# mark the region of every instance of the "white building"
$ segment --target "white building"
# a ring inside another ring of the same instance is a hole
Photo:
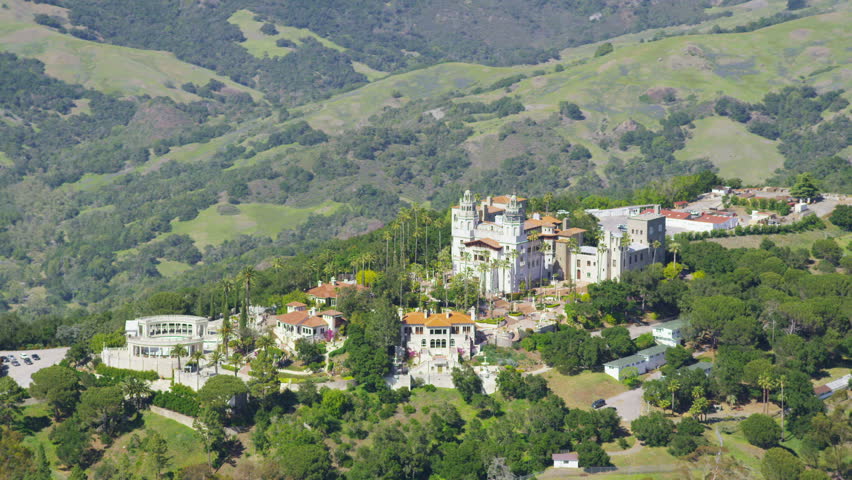
[[[687,325],[687,321],[679,319],[655,325],[653,328],[653,335],[655,340],[658,345],[665,345],[670,347],[674,347],[683,343],[683,336],[682,331]]]
[[[623,374],[627,368],[636,368],[639,376],[651,370],[658,368],[666,363],[665,353],[670,347],[663,345],[658,345],[640,351],[633,355],[612,361],[604,364],[605,373],[611,376],[617,380],[621,380]]]
[[[430,362],[436,365],[441,365],[451,368],[457,365],[459,357],[469,359],[475,347],[476,324],[472,318],[464,313],[448,311],[441,313],[435,313],[416,311],[402,315],[402,341],[406,348],[409,356],[417,356],[417,363]]]
[[[185,315],[159,315],[125,321],[125,334],[127,338],[127,349],[132,357],[168,357],[175,346],[179,344],[186,348],[188,356],[197,351],[205,352],[205,344],[214,345],[218,344],[219,339],[214,333],[208,332],[208,318]]]
[[[739,220],[737,216],[733,214],[715,214],[700,212],[691,212],[662,209],[659,213],[666,218],[666,227],[670,229],[674,228],[692,232],[702,232],[716,230],[730,230],[735,228],[739,224]]]
[[[552,453],[553,467],[556,468],[572,468],[576,469],[579,468],[579,457],[577,453]]]
[[[318,312],[314,309],[308,310],[305,304],[298,302],[292,302],[287,305],[287,313],[269,318],[275,333],[284,347],[292,351],[295,347],[296,341],[300,339],[308,339],[315,342],[331,340],[337,336],[341,327],[346,323],[342,313],[334,310],[327,310]]]
[[[487,293],[519,291],[521,281],[528,279],[531,283],[543,277],[544,257],[530,241],[524,228],[526,200],[515,196],[488,197],[480,205],[476,205],[470,191],[466,191],[460,201],[459,206],[452,208],[452,257],[454,274],[462,273],[478,278],[482,289]]]
[[[570,248],[568,244],[561,242],[557,243],[557,264],[567,275],[571,275],[574,281],[588,283],[596,283],[606,280],[618,280],[624,271],[641,269],[653,263],[663,261],[665,257],[666,221],[663,216],[653,213],[644,213],[626,218],[626,224],[603,223],[603,234],[596,247],[584,246]]]

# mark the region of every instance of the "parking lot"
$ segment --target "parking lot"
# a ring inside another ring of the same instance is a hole
[[[68,347],[38,350],[0,351],[0,356],[4,356],[8,359],[3,366],[6,375],[10,376],[22,387],[26,388],[30,386],[32,374],[41,369],[57,364],[64,358]],[[32,365],[28,365],[24,363],[21,355],[25,353],[31,357],[34,354],[38,354],[41,359],[32,361]],[[10,355],[14,355],[20,365],[15,367],[11,363]]]

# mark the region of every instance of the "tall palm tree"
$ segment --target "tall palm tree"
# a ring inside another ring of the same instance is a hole
[[[573,294],[576,294],[576,282],[574,272],[573,262],[575,261],[575,257],[579,251],[579,247],[577,239],[573,237],[571,237],[566,240],[566,245],[568,252],[575,254],[573,256],[568,254],[565,274],[569,282]]]
[[[196,369],[200,372],[201,368],[200,361],[205,357],[203,351],[201,349],[194,351],[190,356],[190,357],[196,365]]]
[[[597,275],[598,281],[601,281],[602,271],[602,265],[604,261],[604,256],[607,251],[606,247],[603,243],[599,243],[597,250],[598,255],[597,262]]]
[[[214,365],[215,372],[218,376],[218,365],[227,357],[218,349],[214,349],[208,356],[208,367],[210,364]]]
[[[667,388],[671,394],[671,404],[672,414],[674,414],[676,406],[675,403],[675,393],[681,388],[681,384],[678,380],[672,379],[669,384]]]
[[[774,378],[768,373],[764,373],[759,376],[758,381],[758,386],[762,389],[763,397],[763,413],[766,414],[768,410],[768,405],[769,393],[774,386],[775,382]]]
[[[253,267],[249,266],[244,268],[241,272],[240,277],[244,284],[245,293],[244,302],[245,300],[244,306],[246,309],[246,313],[251,305],[250,296],[251,290],[251,286],[252,282],[256,275],[256,271]]]
[[[652,256],[652,263],[656,263],[656,255],[658,250],[661,246],[662,245],[660,241],[658,240],[654,240],[651,245],[653,249]]]
[[[271,267],[273,271],[280,274],[280,272],[284,270],[285,265],[285,261],[283,257],[276,257],[272,260],[271,265]]]
[[[222,346],[224,350],[224,354],[227,358],[228,354],[228,345],[230,340],[230,336],[233,331],[233,328],[230,323],[229,319],[226,318],[223,322],[222,326],[220,329],[219,333],[222,338]]]
[[[229,298],[230,293],[234,290],[234,284],[231,280],[227,279],[223,279],[220,284],[223,291],[223,320],[227,321],[230,313]]]
[[[386,229],[383,233],[382,235],[385,241],[386,245],[386,253],[385,258],[384,269],[386,272],[388,268],[389,258],[389,244],[392,237],[390,230]]]
[[[520,254],[519,254],[518,250],[514,249],[508,253],[511,267],[511,272],[510,276],[512,280],[510,287],[513,293],[515,289],[514,280],[516,276],[516,271],[517,259]]]
[[[236,377],[239,371],[244,364],[244,356],[238,352],[234,352],[231,357],[231,363],[235,366],[234,375]]]
[[[188,352],[185,346],[181,344],[177,344],[172,347],[171,351],[171,355],[177,357],[178,363],[178,370],[182,370],[181,365],[181,357],[186,356]]]
[[[669,251],[673,253],[674,254],[674,258],[673,263],[677,264],[677,255],[678,253],[681,249],[681,245],[674,241],[670,241],[672,242],[669,242],[667,247]]]

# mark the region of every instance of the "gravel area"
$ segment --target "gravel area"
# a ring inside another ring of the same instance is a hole
[[[14,379],[20,386],[26,388],[30,386],[32,374],[41,369],[58,364],[64,357],[69,347],[51,349],[35,350],[0,351],[0,356],[8,357],[13,354],[20,364],[19,366],[13,366],[10,361],[11,359],[4,364],[4,370],[3,375],[7,375]],[[26,354],[30,356],[37,353],[41,359],[32,361],[32,365],[25,364],[20,354]]]

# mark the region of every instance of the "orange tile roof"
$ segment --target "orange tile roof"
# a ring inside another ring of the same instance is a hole
[[[493,239],[489,238],[481,238],[483,239],[478,239],[470,241],[464,243],[465,246],[471,246],[479,244],[486,246],[493,249],[498,250],[502,249],[503,247],[499,242]]]
[[[511,196],[503,195],[498,196],[492,197],[492,201],[496,203],[507,204],[510,202]],[[527,200],[526,198],[521,197],[517,197],[517,201],[520,202]]]
[[[426,317],[425,312],[411,312],[403,316],[403,323],[410,325],[424,325],[428,327],[439,327],[463,324],[472,324],[476,323],[469,316],[459,312],[438,313],[434,313]]]
[[[505,209],[500,207],[488,206],[487,211],[489,214],[500,213],[498,212],[503,212],[506,210]]]
[[[359,284],[340,284],[324,283],[323,285],[309,289],[306,293],[317,298],[337,298],[339,295],[339,290],[346,288],[355,288],[358,290],[364,290],[368,288]]]
[[[303,303],[295,301],[287,304],[286,305],[286,306],[293,307],[306,307],[307,305]]]
[[[295,311],[280,315],[274,316],[272,318],[281,323],[284,323],[292,325],[298,325],[308,317],[308,312],[303,310]]]
[[[713,215],[703,215],[699,217],[692,220],[707,223],[717,224],[721,224],[730,221],[732,217],[721,216]]]
[[[587,230],[579,228],[574,227],[563,230],[560,230],[557,234],[558,236],[563,237],[571,237],[580,233],[583,233],[587,231]]]
[[[309,327],[315,327],[328,326],[325,320],[320,317],[314,316],[307,319],[299,325]]]
[[[344,313],[334,310],[327,310],[317,313],[318,316],[326,316],[324,315],[333,316],[342,316],[343,314]]]
[[[688,219],[691,214],[687,212],[679,212],[668,210],[663,209],[659,213],[667,218],[678,219]]]

